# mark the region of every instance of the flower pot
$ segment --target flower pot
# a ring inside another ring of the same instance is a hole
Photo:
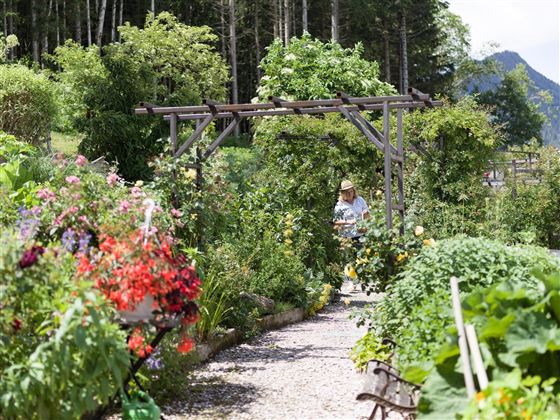
[[[127,323],[134,323],[143,321],[147,322],[154,318],[153,309],[154,299],[152,295],[146,295],[144,299],[136,305],[135,309],[130,311],[119,311],[120,317]]]

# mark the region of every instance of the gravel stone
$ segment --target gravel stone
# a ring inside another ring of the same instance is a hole
[[[193,372],[191,385],[186,389],[182,399],[164,407],[162,411],[167,419],[320,419],[367,419],[373,407],[373,401],[361,402],[354,400],[361,389],[363,380],[350,359],[349,353],[355,342],[365,334],[365,328],[358,328],[349,316],[353,309],[378,300],[379,296],[368,296],[359,291],[349,292],[349,284],[345,284],[338,298],[314,317],[278,330],[267,332],[246,343],[224,350],[208,362],[196,367]]]

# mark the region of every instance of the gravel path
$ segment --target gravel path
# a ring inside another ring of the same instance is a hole
[[[361,388],[362,378],[355,370],[349,356],[349,351],[356,341],[365,333],[365,329],[356,327],[355,322],[347,318],[353,309],[375,300],[373,296],[368,297],[360,292],[348,293],[345,286],[339,301],[331,304],[316,316],[298,324],[293,324],[282,329],[268,332],[249,342],[223,351],[212,360],[196,368],[193,374],[193,381],[182,401],[163,409],[166,419],[215,419],[219,418],[238,419],[358,419],[367,418],[372,408],[372,402],[359,402],[354,399]],[[348,305],[344,303],[345,299],[351,301]]]

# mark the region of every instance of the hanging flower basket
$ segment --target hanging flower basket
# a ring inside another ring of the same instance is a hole
[[[148,241],[141,230],[120,238],[107,235],[100,235],[99,252],[90,258],[86,255],[81,256],[78,273],[84,277],[94,281],[95,287],[101,291],[115,306],[125,324],[135,328],[134,339],[128,342],[131,349],[149,353],[142,337],[140,324],[149,322],[156,323],[171,319],[183,327],[184,335],[183,339],[178,347],[178,351],[188,351],[192,346],[186,335],[187,328],[198,320],[199,315],[197,306],[194,300],[199,296],[201,283],[194,268],[183,254],[173,254],[171,238],[166,236],[152,237]]]
[[[146,295],[142,301],[135,305],[134,309],[128,310],[124,310],[118,311],[120,317],[125,324],[132,324],[140,322],[148,322],[154,318],[154,303],[155,301],[152,295]]]

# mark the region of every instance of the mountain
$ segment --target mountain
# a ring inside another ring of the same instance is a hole
[[[537,91],[546,90],[552,95],[552,104],[545,104],[540,106],[540,111],[546,115],[549,121],[543,128],[542,132],[543,134],[544,144],[551,144],[560,147],[560,85],[546,77],[534,69],[521,57],[516,52],[510,51],[503,51],[487,57],[500,63],[504,72],[508,72],[512,70],[519,64],[523,64],[526,68],[529,77],[534,83],[537,89],[530,91],[530,95],[534,95]],[[477,83],[478,90],[482,92],[496,88],[501,81],[501,77],[497,75],[493,75]]]

